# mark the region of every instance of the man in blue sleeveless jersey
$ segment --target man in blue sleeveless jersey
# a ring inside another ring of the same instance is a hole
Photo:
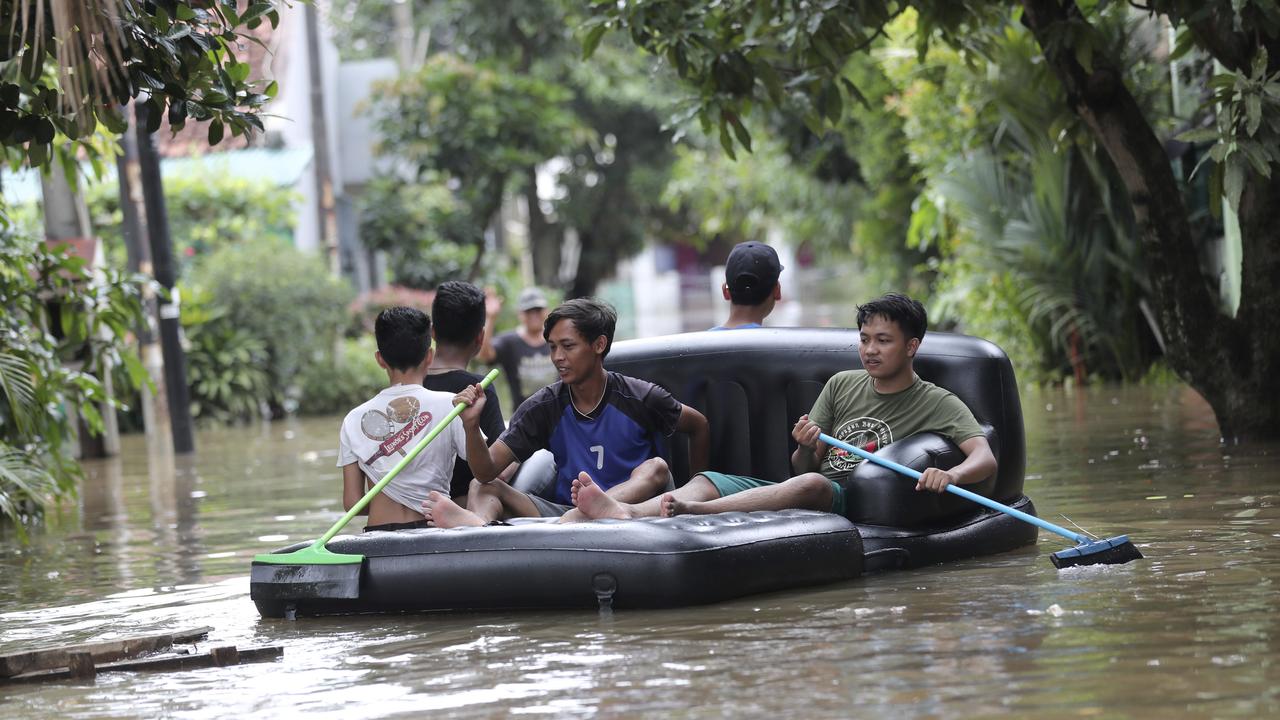
[[[569,300],[548,314],[543,330],[560,380],[536,392],[517,409],[506,430],[492,446],[486,446],[478,425],[485,398],[477,384],[461,391],[455,399],[469,404],[460,417],[466,432],[468,461],[475,475],[464,509],[439,492],[430,494],[423,504],[423,514],[438,527],[478,525],[514,517],[560,517],[565,521],[586,519],[572,504],[573,481],[593,483],[621,503],[638,503],[662,493],[673,478],[661,455],[662,440],[677,431],[689,434],[691,465],[696,468],[706,468],[709,450],[709,429],[704,416],[652,383],[604,370],[603,362],[612,344],[617,314],[609,304],[590,298]],[[537,450],[546,448],[555,456],[557,471],[554,501],[519,492],[496,478],[511,462],[524,462]]]

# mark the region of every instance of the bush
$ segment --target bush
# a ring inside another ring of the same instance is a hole
[[[225,307],[217,304],[207,292],[193,293],[193,297],[184,299],[182,319],[186,344],[188,383],[191,389],[191,410],[194,417],[225,422],[261,416],[271,393],[271,380],[268,368],[270,360],[266,342],[230,321]]]
[[[203,396],[201,385],[192,385],[202,409],[215,408],[226,418],[252,416],[252,404],[244,398],[231,403],[230,394],[247,394],[257,387],[264,394],[255,401],[265,402],[273,418],[295,410],[300,372],[315,363],[331,363],[334,349],[346,322],[346,308],[354,294],[347,282],[331,275],[322,260],[282,243],[254,243],[226,247],[200,260],[192,270],[188,294],[201,299],[195,306],[184,308],[192,341],[188,364],[200,368],[210,394]],[[267,384],[263,389],[250,368],[259,368],[266,372]],[[237,350],[224,353],[220,343],[234,341]]]
[[[350,319],[348,326],[348,337],[358,338],[372,335],[376,316],[383,310],[390,307],[403,306],[414,307],[429,315],[434,297],[434,290],[428,291],[417,290],[407,287],[392,285],[362,294],[352,302],[348,308]]]
[[[387,385],[387,373],[379,366],[374,356],[377,344],[371,334],[363,337],[344,341],[342,352],[330,363],[312,363],[302,370],[299,380],[301,391],[298,398],[298,413],[311,415],[345,413],[374,396]]]

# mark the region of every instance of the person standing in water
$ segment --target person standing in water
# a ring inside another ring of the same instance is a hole
[[[776,303],[781,300],[781,288],[779,278],[782,268],[776,252],[772,247],[758,242],[750,241],[737,244],[730,253],[725,266],[725,281],[722,285],[722,293],[725,300],[730,302],[730,314],[725,323],[709,329],[719,330],[761,328],[764,320],[773,310]]]
[[[543,325],[546,317],[547,299],[538,287],[530,287],[523,290],[518,297],[516,306],[521,323],[518,328],[493,336],[495,317],[501,306],[501,300],[495,296],[487,304],[487,316],[484,340],[477,355],[480,362],[501,367],[510,389],[512,408],[518,408],[533,391],[554,381],[556,374],[550,359],[550,351],[543,334]]]

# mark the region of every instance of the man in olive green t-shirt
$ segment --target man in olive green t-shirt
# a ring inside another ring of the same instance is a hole
[[[705,471],[677,490],[637,505],[619,504],[584,477],[574,484],[574,502],[588,518],[621,518],[800,508],[845,514],[845,494],[840,482],[862,459],[819,441],[821,432],[872,452],[896,440],[921,432],[936,432],[953,440],[965,454],[965,460],[950,470],[927,468],[915,488],[941,493],[950,484],[972,484],[987,478],[996,471],[996,460],[971,411],[954,394],[916,376],[912,364],[927,326],[927,316],[920,302],[893,292],[858,307],[859,355],[864,369],[839,372],[827,381],[809,415],[801,416],[791,431],[798,445],[791,459],[794,477],[778,482]]]

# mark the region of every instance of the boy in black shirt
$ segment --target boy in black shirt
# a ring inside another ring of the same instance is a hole
[[[432,304],[433,332],[436,347],[434,358],[423,381],[425,389],[455,393],[479,382],[482,376],[466,370],[468,363],[478,352],[484,340],[486,317],[485,294],[471,282],[447,281],[438,287]],[[491,385],[485,392],[486,401],[479,420],[479,426],[487,442],[491,445],[505,429],[499,398]],[[455,464],[450,491],[451,497],[462,498],[466,496],[473,474],[468,464],[460,457]]]

